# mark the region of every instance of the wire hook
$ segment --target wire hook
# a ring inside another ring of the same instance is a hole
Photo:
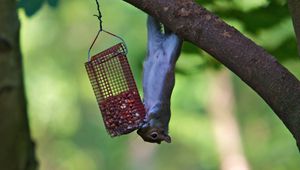
[[[102,24],[102,15],[100,10],[100,6],[98,0],[95,0],[97,5],[98,15],[94,14],[93,16],[96,16],[98,18],[99,22],[99,30],[96,35],[96,36],[91,45],[88,51],[88,61],[90,61],[90,54],[91,50],[95,43],[101,31],[102,31],[121,40],[125,47],[125,53],[126,55],[128,51],[127,48],[126,44],[123,38],[103,29]]]

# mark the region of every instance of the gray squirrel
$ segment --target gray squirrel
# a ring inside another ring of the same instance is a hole
[[[174,33],[164,26],[164,32],[162,29],[162,24],[149,15],[147,20],[148,36],[148,47],[147,56],[144,62],[143,69],[143,84],[144,98],[143,100],[146,111],[146,115],[145,122],[137,132],[143,139],[145,141],[159,144],[163,141],[170,143],[172,138],[168,135],[168,127],[171,115],[170,104],[170,100],[172,91],[175,84],[175,73],[174,71],[176,62],[180,54],[182,44],[182,40]]]

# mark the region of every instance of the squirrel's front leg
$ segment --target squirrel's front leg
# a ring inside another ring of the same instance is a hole
[[[171,114],[170,109],[170,99],[171,95],[175,82],[175,75],[174,71],[176,62],[180,54],[181,49],[182,41],[179,37],[165,28],[165,32],[163,34],[162,31],[161,24],[152,17],[148,16],[147,26],[148,30],[148,48],[146,60],[145,59],[143,70],[143,82],[144,100],[144,104],[146,111],[146,117],[144,125],[137,132],[145,141],[155,143],[161,143],[161,141],[171,142],[171,138],[168,134],[168,126],[170,119]]]

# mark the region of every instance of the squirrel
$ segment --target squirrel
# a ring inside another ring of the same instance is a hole
[[[170,102],[171,94],[175,84],[175,65],[180,54],[183,40],[151,16],[148,16],[147,23],[148,34],[147,55],[143,65],[143,86],[144,96],[143,100],[146,112],[144,123],[137,132],[146,142],[157,143],[159,144],[163,141],[171,143],[171,138],[168,134],[168,127],[171,115]],[[165,30],[163,32],[162,26]]]

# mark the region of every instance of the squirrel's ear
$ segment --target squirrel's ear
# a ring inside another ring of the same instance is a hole
[[[171,143],[171,137],[168,135],[164,135],[164,136],[163,140],[168,143]]]

